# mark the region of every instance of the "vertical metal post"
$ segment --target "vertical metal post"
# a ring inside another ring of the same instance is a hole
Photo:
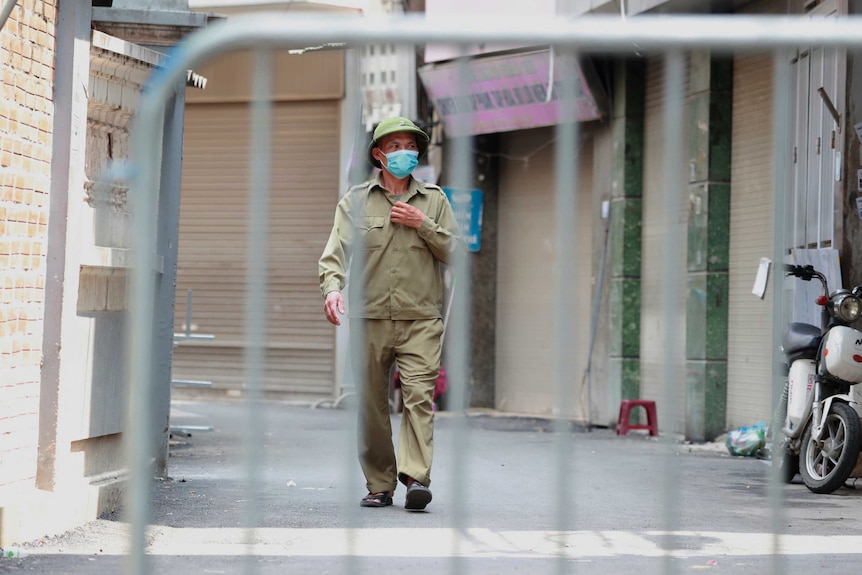
[[[459,553],[460,540],[464,538],[467,526],[466,507],[466,490],[469,482],[465,480],[466,474],[467,453],[470,443],[470,436],[465,413],[469,407],[470,395],[469,332],[471,271],[466,250],[458,250],[453,268],[455,280],[451,296],[460,308],[452,314],[447,330],[451,333],[446,337],[445,354],[450,385],[448,394],[450,411],[456,415],[453,419],[452,467],[450,471],[453,478],[452,507],[455,511],[453,519],[453,545],[450,560],[450,572],[456,574],[465,572],[465,564]],[[457,190],[469,190],[473,181],[473,136],[453,138],[449,147],[446,167],[452,170],[450,185]],[[458,93],[468,94],[469,80],[467,58],[460,58],[458,64]],[[466,47],[462,45],[459,52],[464,55]]]
[[[363,338],[364,318],[343,318],[340,330],[347,332],[343,339],[347,341],[347,351],[343,355],[345,363],[343,393],[348,394],[351,386],[355,392],[354,401],[348,401],[344,403],[351,414],[354,424],[349,426],[344,435],[342,456],[344,464],[342,469],[343,477],[349,478],[354,476],[357,463],[357,448],[363,440],[361,436],[361,407],[365,400],[366,390],[364,374],[366,357],[364,351],[366,344]],[[341,573],[361,573],[361,562],[359,557],[357,534],[362,525],[360,514],[360,509],[355,500],[355,492],[346,488],[343,503],[346,510],[345,517],[348,528],[345,532],[345,554],[341,563]],[[350,301],[364,301],[364,287],[361,281],[352,282],[349,270],[347,281],[350,290],[342,293],[346,306],[346,312],[350,311]],[[363,238],[357,238],[352,250],[350,270],[361,270],[364,266],[366,254],[361,243]],[[364,136],[354,135],[352,141],[361,151],[355,155],[362,158],[363,168],[369,169],[371,165],[366,161],[369,142]],[[352,161],[347,163],[342,183],[346,185],[346,189],[359,182],[353,180]],[[351,217],[357,220],[363,215],[364,206],[358,200],[350,205]],[[361,125],[361,103],[357,103],[355,121],[349,125],[350,130]],[[350,74],[355,85],[359,85],[359,73]],[[356,47],[356,52],[368,45],[364,44]],[[358,55],[353,59],[358,68]]]
[[[676,404],[684,382],[679,381],[680,371],[675,361],[680,346],[685,347],[684,333],[677,331],[680,309],[685,309],[686,295],[679,292],[684,269],[680,269],[681,251],[670,230],[675,228],[682,213],[682,200],[685,196],[683,186],[685,174],[683,145],[685,141],[684,122],[685,98],[685,55],[677,50],[669,50],[665,56],[665,71],[664,82],[665,98],[663,114],[664,152],[663,180],[664,184],[664,229],[667,233],[663,248],[664,252],[663,285],[660,315],[665,339],[661,371],[664,384],[664,405],[668,406]],[[665,437],[662,453],[662,504],[665,536],[663,543],[664,555],[663,572],[667,574],[676,572],[671,553],[675,546],[672,533],[678,528],[677,478],[674,472],[674,445],[670,437]]]
[[[575,376],[575,359],[578,346],[574,328],[579,322],[575,313],[578,296],[576,292],[575,261],[579,223],[577,215],[580,164],[579,127],[573,106],[565,107],[561,105],[555,131],[556,141],[554,147],[555,198],[554,245],[554,267],[557,272],[555,291],[555,334],[554,367],[556,404],[554,425],[555,463],[556,530],[562,533],[573,528],[569,510],[573,507],[568,500],[572,491],[565,486],[572,481],[571,460],[572,441],[570,427],[575,416],[573,387],[578,380]],[[554,65],[559,69],[561,82],[573,84],[576,77],[575,54],[557,47],[560,57],[552,60],[551,81],[554,77]],[[558,542],[556,569],[560,575],[570,572],[571,566],[566,556],[567,540],[561,536]],[[569,85],[564,89],[577,94],[577,86]],[[549,81],[548,98],[555,83]]]
[[[790,213],[786,205],[787,198],[793,195],[789,193],[790,155],[792,143],[791,132],[791,89],[790,56],[785,50],[776,50],[773,61],[774,71],[773,78],[773,159],[774,167],[772,199],[773,207],[773,226],[772,307],[773,322],[771,348],[773,354],[771,395],[773,412],[781,396],[785,378],[782,368],[784,361],[780,349],[780,339],[788,320],[785,298],[783,265],[787,254],[789,225],[787,218]],[[769,489],[772,548],[769,573],[775,575],[786,572],[785,560],[781,556],[780,536],[784,530],[784,487],[779,466],[772,464]],[[773,461],[782,455],[775,449],[775,438],[782,434],[776,428],[773,432],[773,444],[772,455]]]
[[[154,361],[156,372],[151,385],[153,401],[153,419],[150,430],[155,445],[155,474],[160,477],[167,477],[168,444],[171,391],[171,360],[174,346],[173,337],[176,288],[181,181],[182,175],[183,122],[185,105],[185,87],[177,89],[166,105],[162,144],[161,182],[158,203],[156,252],[162,259],[162,270],[156,286],[154,349],[155,356]]]
[[[266,311],[267,307],[269,210],[271,186],[272,152],[271,107],[273,51],[265,47],[255,53],[249,156],[249,204],[247,218],[248,240],[246,259],[248,264],[246,275],[247,285],[245,302],[246,318],[246,348],[245,357],[246,391],[245,476],[245,503],[243,509],[243,526],[245,530],[246,558],[243,571],[249,575],[259,571],[254,556],[255,531],[259,516],[259,470],[261,466],[265,419],[263,393],[266,362]]]
[[[132,171],[129,204],[135,217],[131,218],[134,265],[132,269],[129,306],[132,325],[129,341],[129,392],[127,418],[128,424],[124,436],[130,473],[128,496],[126,502],[130,527],[130,549],[128,559],[128,575],[149,575],[148,560],[145,552],[147,527],[151,513],[150,500],[152,475],[151,462],[153,450],[151,386],[154,371],[153,360],[154,275],[156,266],[155,247],[156,206],[158,191],[156,176],[158,172],[160,147],[152,143],[159,141],[161,122],[151,123],[164,118],[164,100],[153,97],[147,103],[150,122],[142,121],[137,124],[136,136],[133,142],[133,152],[138,161]]]

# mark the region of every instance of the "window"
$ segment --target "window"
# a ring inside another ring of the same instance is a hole
[[[385,84],[387,80],[387,75],[386,71],[382,71],[384,72],[381,72],[381,83]]]
[[[369,45],[368,47],[370,56],[374,56],[375,50],[375,46],[373,45]]]
[[[390,81],[394,84],[396,81],[396,74],[395,70],[391,70],[393,71],[390,71]]]
[[[369,85],[374,85],[375,81],[375,75],[372,71],[372,73],[369,73]]]

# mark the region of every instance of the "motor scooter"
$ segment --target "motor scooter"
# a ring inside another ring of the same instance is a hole
[[[822,286],[822,293],[815,302],[821,307],[821,326],[793,322],[788,325],[782,337],[782,350],[787,359],[788,375],[773,421],[773,464],[779,465],[782,480],[788,483],[799,473],[808,489],[816,493],[830,493],[841,487],[850,476],[861,471],[862,426],[850,388],[862,382],[862,332],[849,326],[862,315],[862,286],[829,293],[826,277],[812,266],[785,265],[786,274],[808,282],[817,277]]]

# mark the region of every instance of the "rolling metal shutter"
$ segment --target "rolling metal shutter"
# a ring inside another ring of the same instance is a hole
[[[288,392],[299,400],[332,395],[334,391],[334,330],[324,317],[319,289],[317,262],[329,233],[338,196],[339,109],[337,100],[273,103],[273,163],[270,231],[268,325],[265,382],[266,392]],[[245,264],[250,109],[246,103],[189,104],[186,114],[175,331],[184,331],[186,292],[193,289],[192,333],[215,335],[213,342],[181,342],[174,352],[173,378],[210,380],[217,389],[238,390],[243,387]]]
[[[687,201],[681,203],[680,212],[669,219],[664,212],[668,187],[664,181],[664,149],[666,138],[663,131],[664,87],[664,63],[661,57],[649,57],[646,64],[646,84],[644,156],[643,229],[643,246],[641,304],[641,397],[660,401],[662,405],[662,428],[668,431],[683,433],[684,429],[686,379],[685,366],[686,301],[680,300],[676,326],[662,326],[662,301],[669,279],[664,276],[667,255],[664,247],[671,241],[677,245],[679,284],[674,289],[683,299],[687,293]],[[674,375],[675,381],[666,383],[663,368],[668,352],[677,371]],[[678,391],[674,405],[665,405],[666,384],[675,385]],[[681,344],[666,350],[670,340],[668,329],[678,330],[675,340]],[[672,222],[668,229],[666,221]]]
[[[727,425],[731,428],[768,419],[771,405],[772,313],[772,290],[768,288],[762,300],[751,293],[760,258],[765,257],[772,259],[773,216],[772,195],[773,184],[772,127],[772,55],[751,55],[737,57],[734,62],[733,119],[731,169],[732,193],[731,202],[730,265],[728,346],[728,386]],[[776,277],[774,268],[771,273],[770,286]]]
[[[554,209],[555,197],[553,127],[512,132],[503,136],[501,153],[499,221],[496,368],[496,407],[504,411],[542,415],[557,414],[555,368],[557,302],[556,297],[557,274],[554,268],[555,252]],[[573,326],[577,345],[575,371],[571,376],[574,400],[573,412],[576,420],[587,421],[586,395],[582,393],[582,377],[586,364],[591,313],[591,274],[580,274],[569,304],[577,306],[578,325]],[[577,235],[576,252],[569,252],[578,262],[592,262],[592,182],[593,166],[592,137],[582,132],[581,138]]]
[[[773,191],[774,181],[773,134],[773,56],[768,53],[736,56],[734,63],[731,175],[731,224],[729,248],[730,273],[729,284],[727,429],[769,419],[771,415],[772,310],[773,306],[772,285],[776,278],[774,264],[770,272],[769,285],[762,300],[751,293],[760,258],[765,257],[773,259]],[[744,13],[786,14],[790,9],[785,2],[775,0],[756,2],[743,9]]]

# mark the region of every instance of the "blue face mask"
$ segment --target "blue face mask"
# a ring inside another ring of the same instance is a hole
[[[385,168],[395,177],[401,179],[405,178],[410,175],[418,164],[418,152],[413,150],[399,150],[385,154],[387,161]]]

